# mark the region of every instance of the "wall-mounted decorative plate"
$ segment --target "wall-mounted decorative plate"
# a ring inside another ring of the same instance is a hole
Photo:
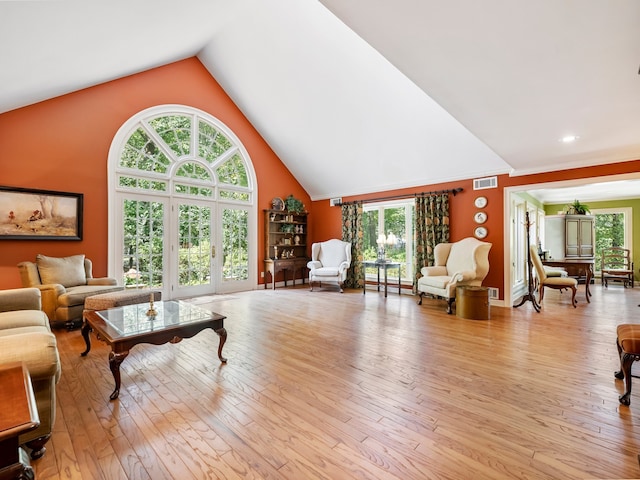
[[[284,201],[279,197],[275,197],[272,201],[272,209],[275,210],[283,211],[285,207]]]
[[[487,236],[488,232],[486,228],[484,227],[478,227],[474,230],[474,234],[476,238],[481,239],[485,238]]]
[[[474,215],[474,219],[475,223],[480,224],[482,224],[486,222],[487,220],[487,214],[484,212],[478,212]]]
[[[480,196],[475,199],[474,204],[477,208],[483,208],[487,205],[488,201],[486,197],[482,196]]]

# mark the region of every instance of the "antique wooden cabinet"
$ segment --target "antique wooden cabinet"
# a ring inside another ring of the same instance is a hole
[[[545,217],[545,249],[549,251],[550,258],[593,258],[595,255],[595,217],[591,215],[551,215]]]
[[[278,272],[283,272],[285,287],[289,278],[292,280],[294,286],[296,278],[301,278],[303,284],[307,273],[306,266],[309,260],[307,237],[308,233],[307,212],[293,213],[286,210],[276,210],[270,209],[265,211],[265,290],[271,281],[275,290],[275,279]]]

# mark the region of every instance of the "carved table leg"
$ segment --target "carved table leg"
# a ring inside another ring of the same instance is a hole
[[[592,265],[588,265],[586,269],[586,277],[585,294],[587,302],[590,303],[590,298],[592,294],[590,290],[590,284],[593,277],[593,270]]]
[[[81,333],[84,339],[86,346],[86,347],[85,351],[81,353],[81,356],[85,356],[89,353],[91,348],[90,333],[92,329],[88,322],[87,323],[86,318],[83,322],[82,326]]]
[[[224,327],[214,331],[217,333],[220,338],[218,350],[218,356],[220,360],[222,363],[226,363],[227,359],[222,356],[222,350],[227,338],[227,333]]]
[[[120,367],[121,364],[127,356],[129,352],[127,351],[119,353],[114,353],[112,350],[109,355],[109,365],[115,381],[115,388],[113,392],[110,396],[111,400],[118,398],[121,384]]]

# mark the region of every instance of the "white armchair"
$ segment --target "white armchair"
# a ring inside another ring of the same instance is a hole
[[[448,303],[447,308],[447,313],[452,314],[452,305],[455,300],[457,286],[480,286],[487,274],[489,269],[488,256],[492,243],[479,241],[471,236],[454,243],[442,243],[435,246],[434,253],[434,266],[421,268],[422,277],[418,281],[417,288],[420,298],[418,302],[421,306],[423,295],[428,294],[446,299]]]
[[[343,291],[343,284],[346,278],[348,268],[351,264],[351,243],[342,241],[337,239],[333,239],[326,241],[312,244],[312,259],[307,265],[309,272],[309,281],[311,292],[313,289],[313,283],[317,282],[337,283],[342,293]]]

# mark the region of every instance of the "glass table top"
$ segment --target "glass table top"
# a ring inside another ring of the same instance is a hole
[[[150,303],[123,306],[96,312],[104,321],[121,335],[126,336],[148,332],[164,330],[168,328],[212,319],[216,314],[195,305],[181,301],[160,301],[153,304],[157,313],[155,317],[148,317],[147,312],[150,307]]]

